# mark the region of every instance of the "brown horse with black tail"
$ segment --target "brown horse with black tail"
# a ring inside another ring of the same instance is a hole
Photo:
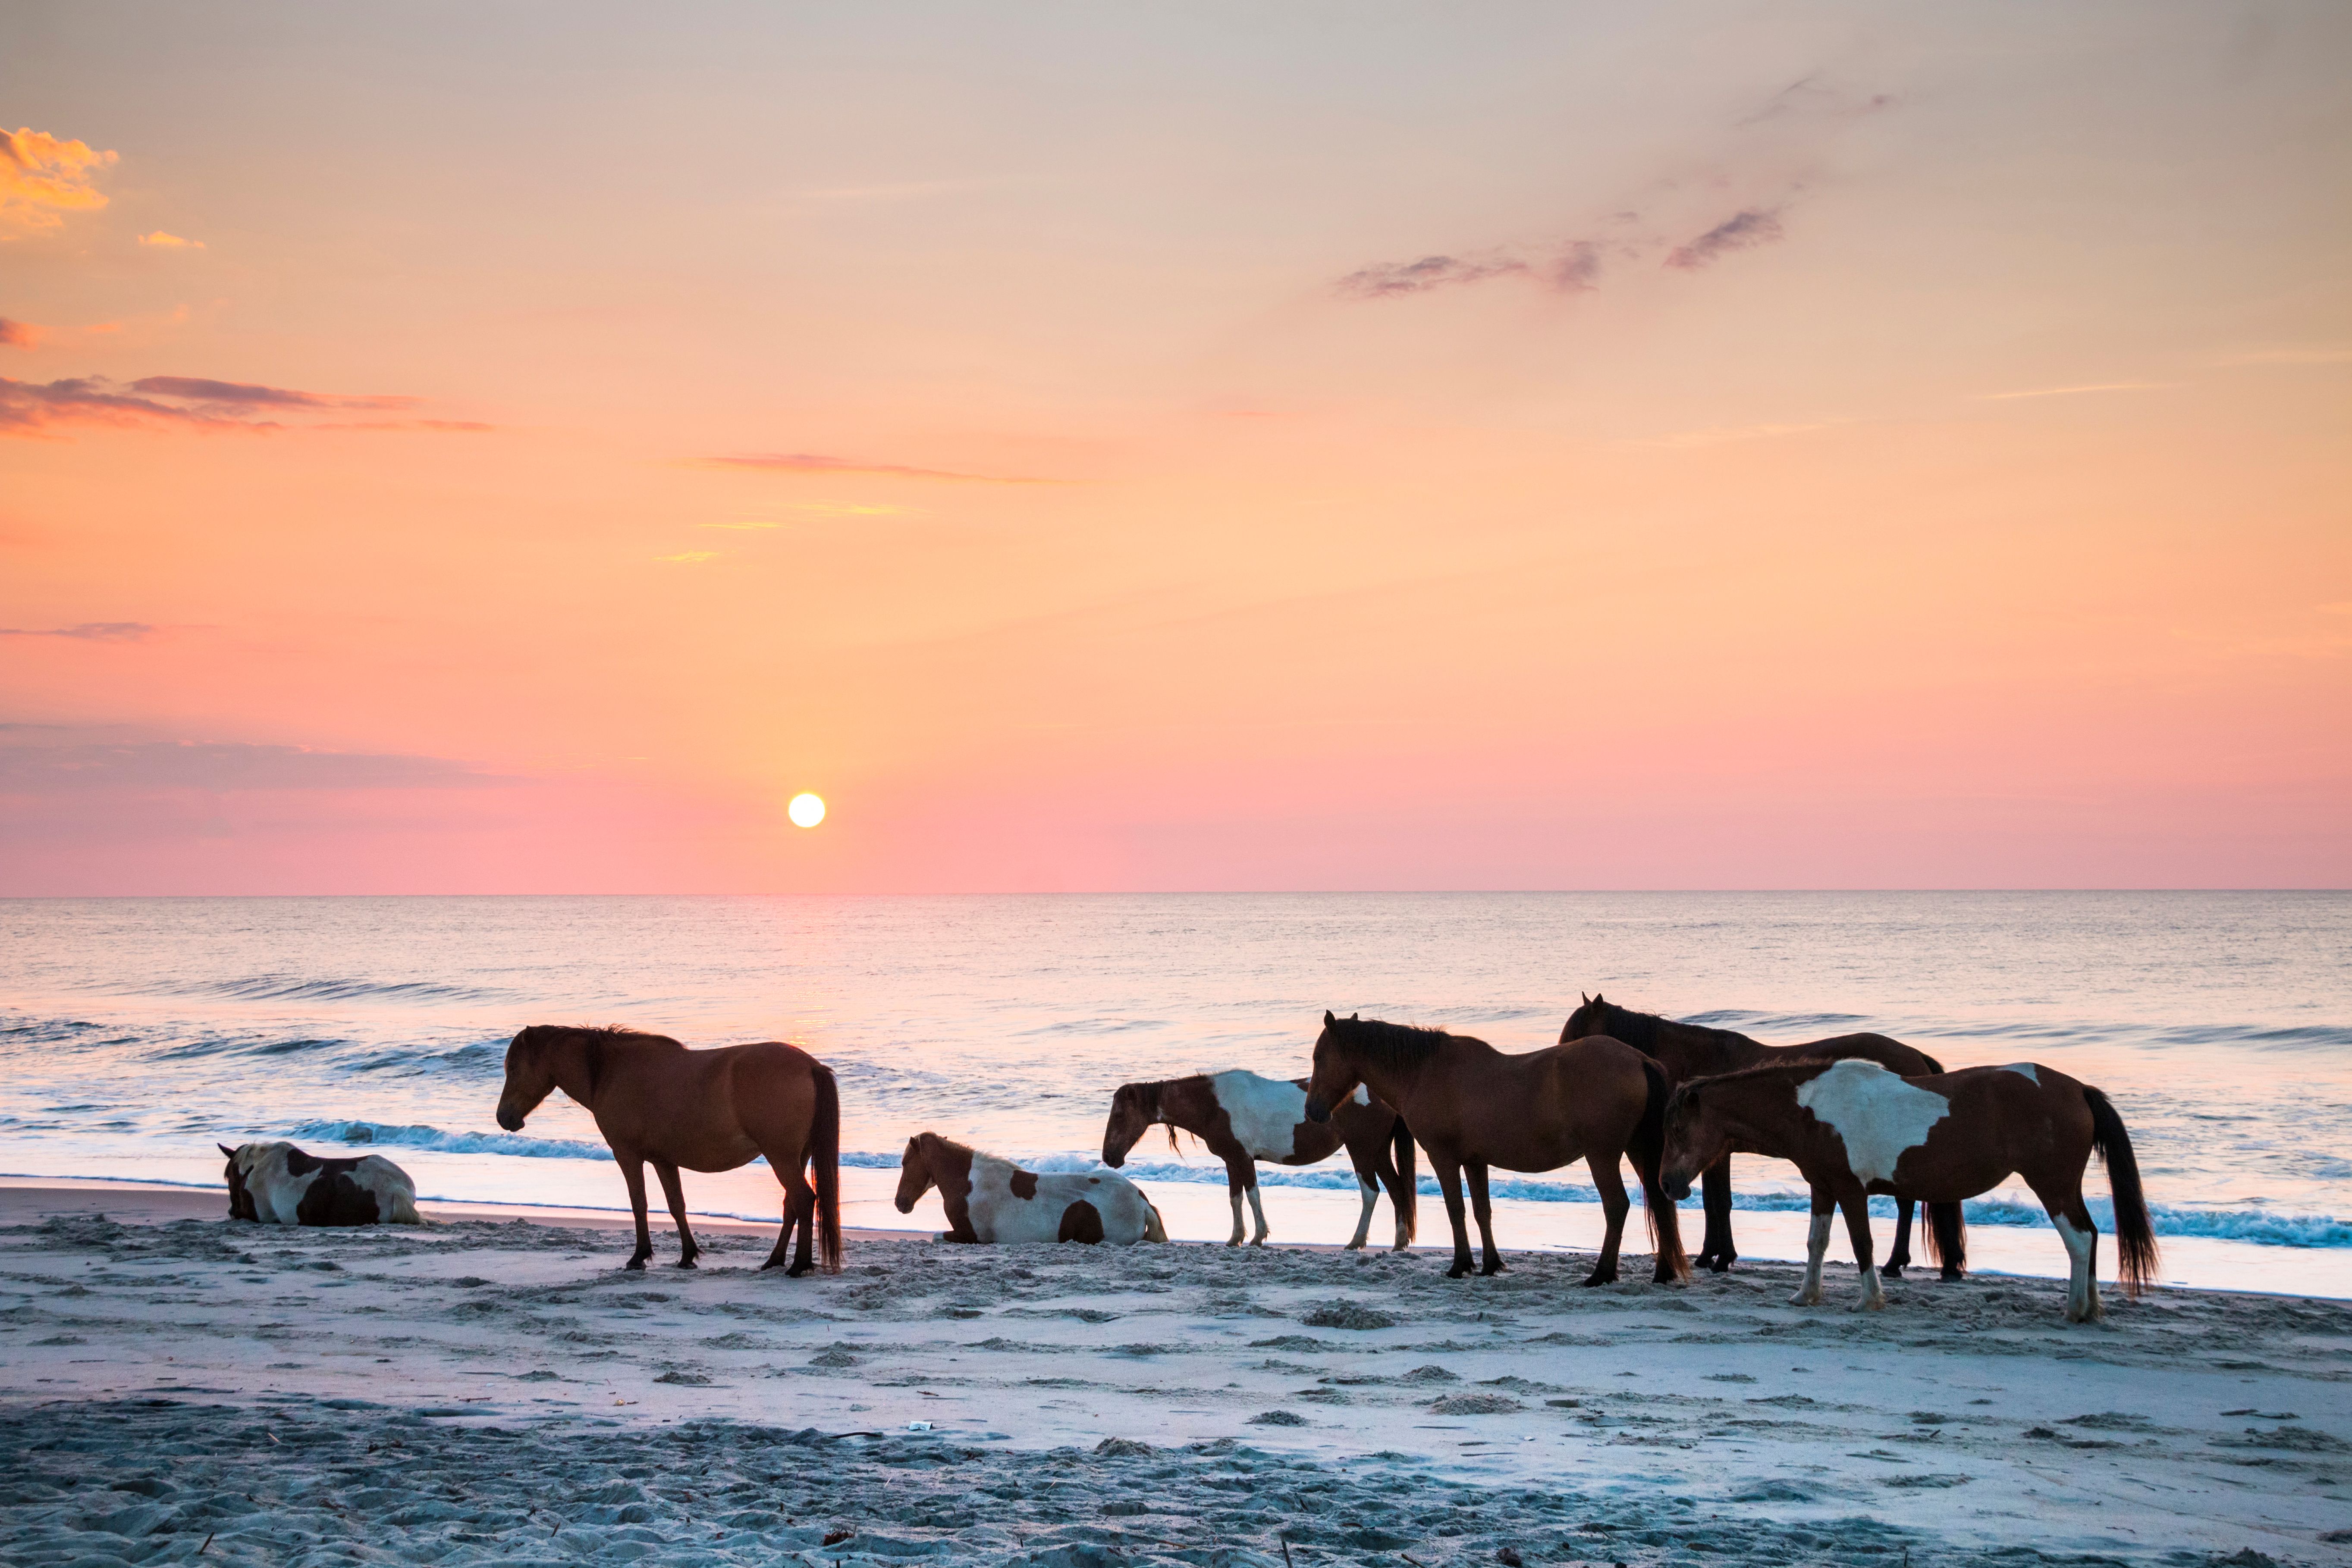
[[[2097,1233],[2083,1197],[2084,1177],[2094,1152],[2106,1164],[2113,1199],[2122,1287],[2134,1296],[2151,1282],[2159,1259],[2132,1145],[2121,1119],[2102,1092],[2047,1067],[2031,1062],[1916,1076],[1899,1076],[1866,1061],[1774,1064],[1688,1082],[1675,1090],[1665,1114],[1664,1186],[1678,1197],[1687,1195],[1692,1179],[1735,1146],[1791,1160],[1811,1185],[1812,1215],[1807,1275],[1795,1304],[1819,1303],[1822,1261],[1834,1213],[1843,1208],[1864,1288],[1858,1310],[1885,1305],[1877,1274],[1872,1270],[1867,1195],[1874,1193],[1955,1207],[2018,1174],[2042,1200],[2071,1258],[2067,1321],[2092,1322],[2101,1315],[2095,1272]]]
[[[1227,1245],[1240,1246],[1244,1239],[1243,1204],[1245,1194],[1256,1225],[1252,1245],[1264,1246],[1269,1232],[1258,1192],[1257,1160],[1296,1166],[1320,1163],[1344,1145],[1353,1166],[1362,1202],[1359,1225],[1346,1249],[1365,1248],[1379,1193],[1385,1185],[1395,1214],[1394,1249],[1408,1249],[1416,1232],[1417,1199],[1412,1134],[1392,1109],[1361,1091],[1337,1104],[1326,1123],[1309,1122],[1306,1113],[1307,1080],[1274,1080],[1241,1069],[1218,1073],[1125,1084],[1115,1092],[1105,1129],[1102,1164],[1119,1169],[1137,1143],[1155,1125],[1165,1125],[1172,1151],[1178,1128],[1194,1133],[1226,1166],[1234,1226]]]
[[[1780,1061],[1866,1059],[1902,1075],[1941,1073],[1945,1070],[1938,1061],[1895,1039],[1870,1032],[1843,1035],[1779,1048],[1730,1030],[1689,1024],[1608,1003],[1599,995],[1586,998],[1564,1024],[1560,1043],[1600,1034],[1623,1040],[1654,1058],[1665,1068],[1672,1083]],[[1696,1264],[1716,1272],[1728,1270],[1737,1255],[1732,1232],[1729,1153],[1706,1171],[1702,1185],[1706,1228]],[[1930,1215],[1929,1257],[1940,1264],[1942,1279],[1952,1281],[1963,1276],[1959,1251],[1946,1251],[1942,1239],[1958,1233],[1965,1223],[1957,1206],[1946,1213]],[[1884,1271],[1899,1278],[1909,1262],[1914,1205],[1906,1199],[1898,1204],[1895,1236]]]
[[[1662,1282],[1687,1276],[1675,1207],[1658,1184],[1664,1110],[1670,1090],[1660,1065],[1621,1041],[1600,1036],[1517,1056],[1497,1051],[1485,1041],[1447,1032],[1352,1018],[1341,1021],[1328,1011],[1316,1046],[1306,1108],[1309,1120],[1323,1121],[1360,1085],[1397,1110],[1426,1153],[1443,1191],[1455,1242],[1451,1279],[1472,1271],[1462,1186],[1465,1173],[1483,1245],[1485,1275],[1505,1269],[1493,1237],[1486,1176],[1489,1167],[1543,1173],[1585,1158],[1604,1208],[1604,1246],[1585,1286],[1616,1281],[1623,1227],[1630,1207],[1619,1162],[1630,1154],[1641,1180],[1656,1254],[1654,1279]]]
[[[796,1230],[799,1242],[788,1272],[796,1277],[811,1270],[813,1236],[825,1272],[839,1272],[842,1258],[838,1190],[840,1115],[837,1086],[832,1070],[793,1045],[772,1041],[690,1051],[673,1038],[617,1029],[534,1026],[520,1030],[510,1042],[497,1121],[508,1132],[520,1131],[529,1113],[558,1087],[589,1111],[622,1168],[635,1217],[636,1245],[625,1267],[641,1270],[653,1253],[643,1166],[652,1163],[681,1239],[680,1268],[694,1268],[699,1249],[688,1227],[678,1171],[716,1172],[735,1169],[764,1155],[785,1193],[782,1230],[764,1269],[783,1266]]]

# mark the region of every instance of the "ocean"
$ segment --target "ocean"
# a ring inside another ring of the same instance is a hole
[[[507,1040],[531,1022],[615,1022],[675,1035],[691,1045],[790,1039],[833,1064],[842,1081],[851,1223],[918,1228],[883,1203],[905,1137],[927,1127],[1051,1170],[1092,1167],[1110,1093],[1121,1082],[1234,1066],[1301,1075],[1324,1009],[1453,1029],[1517,1051],[1550,1043],[1581,993],[1780,1042],[1868,1029],[1906,1039],[1951,1065],[2039,1061],[2106,1090],[2130,1127],[2176,1280],[2352,1296],[2352,894],[2334,893],[1675,894],[0,900],[0,1175],[219,1185],[218,1144],[287,1137],[323,1154],[376,1150],[401,1162],[426,1198],[623,1209],[623,1186],[586,1114],[557,1095],[516,1135],[494,1125]],[[1582,1168],[1496,1180],[1505,1245],[1585,1245],[1599,1211]],[[1263,1176],[1277,1240],[1342,1238],[1355,1223],[1354,1181],[1343,1160]],[[1221,1166],[1155,1139],[1129,1160],[1183,1235],[1223,1238],[1227,1220]],[[1744,1250],[1790,1256],[1804,1197],[1793,1168],[1747,1158],[1737,1167]],[[2017,1187],[1970,1206],[1978,1251],[2032,1272],[2063,1272],[2039,1205]],[[686,1180],[695,1210],[772,1220],[777,1188],[761,1167]],[[1442,1208],[1423,1203],[1422,1241],[1444,1239]],[[2104,1225],[2104,1176],[2089,1181]]]

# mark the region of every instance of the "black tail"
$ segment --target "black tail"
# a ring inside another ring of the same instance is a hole
[[[1963,1206],[1959,1201],[1923,1204],[1927,1222],[1925,1239],[1926,1252],[1929,1260],[1944,1268],[1958,1271],[1965,1270],[1967,1260],[1966,1223]]]
[[[1923,1052],[1918,1053],[1926,1063],[1927,1075],[1942,1075],[1947,1070],[1937,1059]]]
[[[1673,1090],[1660,1063],[1645,1055],[1642,1060],[1646,1083],[1645,1105],[1628,1148],[1640,1180],[1645,1201],[1645,1217],[1661,1276],[1687,1279],[1692,1271],[1680,1238],[1678,1211],[1661,1184],[1665,1106]]]
[[[816,1102],[809,1144],[809,1155],[816,1199],[816,1220],[821,1263],[824,1272],[838,1274],[844,1265],[839,1202],[840,1108],[837,1085],[834,1072],[823,1063],[812,1063]]]
[[[2084,1092],[2094,1121],[2094,1146],[2107,1169],[2113,1200],[2119,1280],[2126,1295],[2136,1295],[2153,1283],[2160,1259],[2130,1139],[2119,1115],[2101,1091],[2085,1085]]]
[[[1403,1117],[1398,1116],[1392,1133],[1392,1155],[1398,1183],[1391,1190],[1391,1196],[1409,1242],[1417,1238],[1417,1180],[1414,1139]]]

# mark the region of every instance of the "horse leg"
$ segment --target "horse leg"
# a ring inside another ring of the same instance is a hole
[[[1619,1160],[1614,1155],[1605,1157],[1595,1155],[1588,1159],[1591,1174],[1604,1211],[1605,1231],[1601,1251],[1590,1275],[1581,1283],[1587,1287],[1616,1282],[1620,1277],[1620,1257],[1623,1230],[1630,1210],[1630,1201],[1624,1186]]]
[[[1859,1274],[1864,1283],[1863,1295],[1854,1311],[1881,1311],[1885,1303],[1878,1271],[1872,1266],[1874,1244],[1871,1229],[1867,1193],[1858,1186],[1840,1195],[1839,1204],[1843,1210]]]
[[[1811,1224],[1808,1240],[1808,1261],[1806,1273],[1800,1291],[1790,1298],[1790,1304],[1804,1306],[1818,1305],[1822,1299],[1822,1272],[1836,1206],[1834,1197],[1826,1189],[1816,1185],[1812,1189]]]
[[[1252,1177],[1245,1190],[1254,1219],[1254,1235],[1251,1245],[1261,1248],[1265,1244],[1270,1229],[1263,1211],[1259,1187],[1253,1167]]]
[[[1238,1164],[1228,1160],[1229,1199],[1232,1214],[1232,1229],[1225,1245],[1238,1247],[1243,1243],[1245,1234],[1244,1213],[1244,1189],[1252,1173]]]
[[[696,1269],[699,1249],[692,1235],[688,1223],[677,1166],[667,1161],[655,1160],[652,1165],[660,1182],[680,1240],[681,1250],[677,1268]]]
[[[1902,1279],[1905,1268],[1911,1262],[1910,1241],[1914,1219],[1915,1201],[1907,1198],[1897,1198],[1897,1215],[1895,1230],[1889,1254],[1881,1271],[1885,1278]]]
[[[1343,1249],[1352,1251],[1364,1249],[1367,1246],[1370,1228],[1375,1211],[1380,1190],[1378,1178],[1370,1171],[1359,1166],[1356,1172],[1361,1200],[1360,1221],[1353,1236]]]
[[[1483,1162],[1470,1162],[1465,1166],[1473,1210],[1480,1231],[1483,1251],[1482,1275],[1490,1276],[1507,1270],[1494,1240],[1487,1186],[1487,1165]]]
[[[788,1277],[796,1278],[811,1270],[816,1198],[814,1187],[807,1182],[801,1162],[782,1163],[771,1154],[770,1163],[783,1190],[782,1214],[779,1238],[761,1269],[786,1268]],[[797,1249],[792,1248],[797,1231]]]
[[[1702,1251],[1696,1263],[1717,1273],[1729,1270],[1737,1255],[1732,1235],[1730,1157],[1727,1154],[1702,1175],[1705,1232]]]
[[[2104,1314],[2096,1285],[2097,1231],[2084,1202],[2078,1179],[2071,1193],[2037,1191],[2069,1254],[2071,1266],[2066,1320],[2074,1323],[2096,1322]]]
[[[1454,1256],[1446,1277],[1459,1279],[1472,1272],[1471,1258],[1461,1180],[1461,1166],[1449,1158],[1432,1152],[1430,1156],[1433,1169],[1438,1179],[1452,1228],[1454,1244]]]
[[[623,1157],[616,1149],[615,1157],[620,1161],[634,1215],[636,1240],[635,1249],[624,1266],[629,1270],[643,1270],[653,1252],[648,1222],[647,1203],[642,1158],[634,1154]]]

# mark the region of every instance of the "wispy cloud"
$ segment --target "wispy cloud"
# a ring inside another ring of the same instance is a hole
[[[462,763],[428,756],[331,752],[299,747],[228,742],[87,739],[90,732],[7,727],[11,733],[0,739],[0,790],[12,794],[78,793],[96,789],[146,791],[193,789],[207,791],[424,789],[467,789],[500,786],[514,780],[481,772]]]
[[[164,249],[191,249],[201,250],[206,248],[204,242],[178,235],[159,229],[137,237],[137,244],[143,247]]]
[[[1480,282],[1496,277],[1530,273],[1529,264],[1515,257],[1492,255],[1473,259],[1435,254],[1410,262],[1372,264],[1341,278],[1334,287],[1342,296],[1362,298],[1376,298],[1422,293],[1439,288]]]
[[[27,350],[37,348],[40,338],[40,331],[29,324],[0,317],[0,345]]]
[[[87,622],[67,627],[45,629],[0,628],[0,637],[58,638],[89,642],[116,643],[142,641],[155,634],[159,628],[148,623],[125,622]]]
[[[709,465],[773,472],[834,475],[856,475],[948,482],[1005,485],[1050,485],[1064,481],[1038,477],[978,474],[895,464],[871,462],[810,454],[755,454],[715,457],[705,460]]]
[[[99,172],[119,162],[115,152],[94,150],[79,140],[64,140],[26,127],[12,132],[0,130],[0,238],[12,229],[21,235],[59,228],[66,214],[105,207],[109,200],[93,183]]]
[[[1785,237],[1777,210],[1744,209],[1667,254],[1664,265],[1684,270],[1696,270],[1708,266],[1725,255],[1776,242]]]
[[[2012,401],[2107,392],[2165,390],[2177,387],[2182,383],[2168,382],[2127,381],[2096,383],[2087,383],[1977,394],[1977,401]]]
[[[39,436],[59,426],[93,425],[159,429],[271,431],[291,427],[271,415],[305,416],[322,413],[407,410],[420,401],[410,397],[333,394],[191,377],[152,376],[123,384],[102,377],[68,378],[40,384],[0,377],[0,435]],[[302,429],[394,429],[467,433],[489,428],[473,422],[409,419],[355,424],[308,423]]]
[[[682,552],[653,558],[659,563],[698,564],[715,558],[719,552],[705,550]]]

